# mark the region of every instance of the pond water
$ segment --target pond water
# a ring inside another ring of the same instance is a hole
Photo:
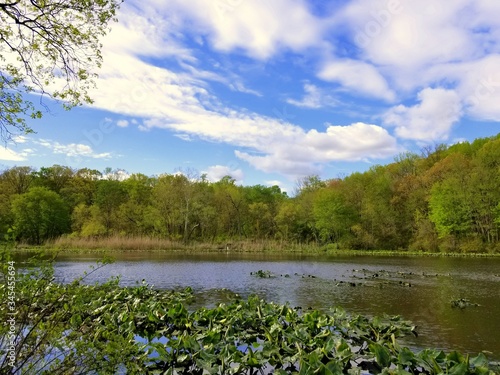
[[[116,254],[116,262],[99,269],[88,277],[87,282],[103,281],[112,276],[121,276],[122,285],[133,285],[138,281],[144,280],[158,288],[171,289],[182,289],[189,286],[193,288],[198,305],[211,306],[221,301],[228,301],[231,295],[228,290],[244,297],[254,293],[267,300],[282,303],[288,302],[293,306],[326,310],[334,306],[341,306],[350,313],[371,316],[387,314],[399,315],[417,325],[418,338],[406,338],[405,344],[413,348],[429,347],[473,353],[487,350],[490,359],[500,361],[500,258],[373,257],[369,256],[319,258],[226,254],[186,255],[161,252],[122,252]],[[59,257],[56,264],[56,278],[67,283],[82,274],[95,264],[97,257],[73,254]],[[451,301],[463,298],[480,305],[463,308],[452,308]],[[269,271],[274,277],[262,278],[255,275],[258,270]]]

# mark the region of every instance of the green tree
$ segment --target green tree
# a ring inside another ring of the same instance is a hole
[[[241,239],[244,234],[245,236],[243,222],[247,209],[244,192],[242,187],[237,185],[235,179],[230,176],[224,176],[221,180],[214,184],[215,201],[217,214],[219,215],[218,224],[218,234],[224,237],[230,237],[237,236]]]
[[[317,175],[310,175],[300,179],[296,181],[295,195],[297,196],[303,193],[308,192],[314,191],[326,186],[326,183],[320,179],[321,178]]]
[[[84,168],[75,172],[60,189],[60,194],[70,205],[73,208],[82,203],[88,206],[92,205],[95,199],[98,182],[102,175],[99,171],[86,168]]]
[[[319,240],[313,212],[313,204],[314,196],[317,190],[309,190],[300,192],[300,195],[285,201],[280,205],[275,219],[281,235],[286,239],[290,239],[297,242],[303,242],[307,243],[313,241],[317,242]]]
[[[183,233],[182,235],[184,242],[188,242],[191,231],[191,220],[196,207],[195,202],[195,185],[198,178],[197,172],[193,170],[180,170],[175,176],[174,182],[176,190],[180,193],[181,202],[180,209],[183,221]]]
[[[435,224],[440,235],[441,236],[452,234],[458,234],[465,233],[470,230],[472,223],[472,213],[469,205],[466,199],[467,197],[466,193],[460,184],[459,180],[450,178],[443,182],[436,184],[432,190],[430,202],[431,211],[430,218]]]
[[[146,235],[148,230],[150,230],[146,215],[148,208],[151,204],[152,196],[153,180],[144,174],[133,174],[121,183],[127,193],[128,199],[119,207],[120,225],[120,229],[129,235]]]
[[[152,208],[152,215],[156,231],[160,234],[171,238],[187,240],[189,233],[189,227],[192,214],[193,182],[189,178],[182,174],[164,174],[158,178],[152,190],[152,196],[155,203]]]
[[[178,230],[176,229],[179,225],[181,219],[180,210],[178,206],[179,199],[177,199],[176,194],[177,193],[174,187],[174,176],[169,174],[163,174],[157,178],[157,179],[152,190],[152,198],[155,204],[151,206],[148,215],[156,233],[163,237],[178,235]]]
[[[2,189],[4,193],[13,194],[22,194],[28,191],[33,182],[35,178],[36,174],[35,170],[31,167],[24,166],[20,167],[15,166],[11,168],[4,171],[0,174],[0,179],[4,184],[4,189]]]
[[[107,234],[107,229],[103,223],[101,212],[98,205],[93,205],[89,207],[82,203],[76,206],[73,211],[71,215],[72,224],[72,228],[73,232],[83,237],[96,237],[103,236]]]
[[[440,237],[453,236],[453,251],[458,244],[456,240],[461,238],[471,232],[473,221],[472,216],[472,212],[470,204],[470,197],[467,190],[459,179],[455,178],[449,178],[442,182],[438,183],[433,187],[430,202],[430,219],[435,225]]]
[[[98,182],[96,194],[96,203],[100,211],[100,216],[106,230],[106,234],[109,234],[113,229],[117,229],[119,219],[118,214],[120,205],[127,201],[127,194],[125,189],[121,182],[114,180],[102,180]]]
[[[68,206],[58,194],[43,187],[36,187],[31,189],[27,193],[17,196],[12,203],[12,210],[14,218],[15,233],[18,239],[24,240],[34,244],[40,244],[49,239],[55,238],[69,231],[70,227],[70,219]]]
[[[496,212],[495,211],[496,207],[500,201],[500,191],[497,186],[500,186],[500,139],[495,139],[485,144],[477,153],[472,161],[472,169],[469,174],[470,176],[471,204],[473,208],[473,214],[474,230],[483,240],[489,244],[499,241],[499,236],[500,226],[495,221]]]
[[[346,204],[346,201],[340,189],[333,187],[329,187],[320,190],[316,195],[313,202],[313,209],[316,227],[323,241],[337,243],[348,243],[350,235],[350,229],[354,223],[355,215],[353,208]]]
[[[459,250],[461,245],[470,240],[476,239],[474,246],[481,246],[481,235],[477,228],[478,221],[483,220],[480,214],[483,210],[482,196],[485,188],[483,179],[484,173],[479,169],[477,164],[465,154],[457,152],[449,155],[433,166],[424,177],[430,181],[429,210],[429,218],[435,226],[440,239],[440,248],[446,251],[454,251]]]
[[[36,92],[49,97],[63,100],[65,108],[92,102],[87,92],[93,86],[96,75],[94,69],[101,66],[102,60],[100,38],[107,33],[109,23],[114,17],[121,0],[68,0],[46,1],[18,0],[0,2],[0,138],[7,141],[14,132],[28,133],[32,131],[26,121],[26,117],[39,118],[43,115],[33,103],[25,98],[24,94]]]
[[[275,219],[281,204],[286,197],[286,194],[282,192],[278,186],[267,187],[262,185],[246,186],[243,189],[248,207],[248,211],[245,217],[246,221],[245,225],[248,229],[248,234],[254,237],[260,237],[268,238],[274,236],[277,231],[277,227]]]
[[[7,233],[13,222],[11,208],[11,196],[3,192],[3,185],[0,180],[0,242],[3,242],[4,237]]]
[[[72,179],[74,175],[74,171],[70,167],[58,165],[54,165],[50,167],[42,167],[36,174],[36,184],[39,186],[43,186],[59,194],[63,188],[68,186],[68,182]]]

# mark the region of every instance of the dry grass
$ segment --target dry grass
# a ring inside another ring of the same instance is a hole
[[[62,250],[71,249],[100,250],[104,249],[115,250],[171,250],[178,248],[178,244],[169,240],[145,237],[134,237],[112,236],[113,237],[93,238],[62,237],[52,242],[47,244],[47,246]]]
[[[247,239],[222,242],[193,242],[186,244],[181,241],[175,241],[167,239],[144,237],[110,236],[111,237],[93,238],[63,237],[47,243],[43,247],[24,244],[17,244],[16,249],[20,251],[31,251],[37,249],[53,250],[65,252],[101,252],[124,251],[149,251],[182,252],[194,254],[209,253],[224,253],[271,254],[321,256],[394,256],[439,257],[500,257],[500,252],[492,253],[431,253],[415,251],[377,250],[341,250],[329,245],[323,246],[312,243],[306,244],[275,240],[253,240]]]
[[[174,241],[165,239],[145,237],[109,236],[111,237],[95,238],[62,237],[56,240],[46,244],[46,247],[61,250],[125,250],[148,251],[177,251],[200,252],[219,252],[242,253],[303,253],[320,252],[319,247],[309,245],[270,240],[238,240],[223,242],[192,242],[187,244],[180,241]]]

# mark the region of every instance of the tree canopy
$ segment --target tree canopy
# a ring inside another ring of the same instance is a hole
[[[20,207],[19,200],[24,197],[33,204],[39,202],[33,194],[34,189],[43,188],[61,199],[69,209],[71,216],[64,216],[67,223],[58,227],[73,238],[130,237],[149,237],[188,242],[194,241],[224,243],[242,240],[269,240],[284,243],[315,244],[336,249],[371,249],[458,252],[500,252],[500,135],[448,147],[439,146],[433,151],[425,150],[421,155],[401,154],[392,164],[375,166],[363,173],[354,173],[346,177],[323,181],[314,175],[301,180],[295,196],[289,197],[277,186],[240,186],[229,175],[216,182],[207,181],[206,176],[179,173],[154,176],[134,174],[124,179],[110,169],[102,172],[85,168],[77,170],[57,165],[36,169],[29,167],[13,167],[0,173],[0,239],[7,233],[16,233],[19,240],[37,242],[36,237],[22,237],[20,217],[28,210]]]
[[[32,131],[27,122],[27,118],[41,118],[42,112],[25,94],[34,93],[63,101],[65,109],[92,101],[88,94],[88,90],[93,87],[96,76],[95,69],[101,66],[102,59],[100,38],[107,33],[109,22],[114,19],[116,10],[123,0],[0,0],[0,138],[7,142],[15,133],[28,133]]]
[[[67,231],[69,227],[69,211],[67,206],[63,200],[58,194],[43,187],[35,187],[25,194],[19,195],[12,201],[12,211],[14,219],[14,226],[16,234],[19,238],[35,244],[40,244],[44,241],[59,236]]]

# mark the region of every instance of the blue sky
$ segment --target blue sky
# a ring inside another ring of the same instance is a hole
[[[215,181],[228,174],[243,184],[278,185],[291,192],[297,179],[316,173],[324,180],[366,170],[373,165],[391,162],[397,154],[407,151],[418,152],[424,147],[494,135],[500,132],[500,4],[497,0],[353,0],[349,1],[263,0],[127,0],[118,13],[118,21],[103,41],[104,62],[96,88],[91,94],[95,104],[66,112],[56,103],[47,102],[51,111],[41,119],[29,123],[37,134],[15,137],[16,142],[0,148],[0,166],[27,165],[38,167],[59,164],[79,168],[121,168],[130,173],[158,174],[193,169]]]

